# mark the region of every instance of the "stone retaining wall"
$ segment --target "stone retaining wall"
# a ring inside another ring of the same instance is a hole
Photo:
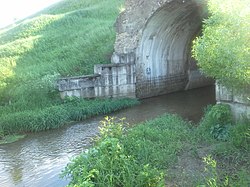
[[[229,104],[230,106],[235,119],[237,120],[242,118],[243,117],[247,117],[249,120],[250,118],[250,98],[246,98],[248,97],[241,95],[237,95],[232,91],[234,90],[229,90],[225,87],[221,85],[217,84],[216,85],[216,97],[217,103],[222,103]]]
[[[107,97],[135,97],[135,71],[134,64],[109,64],[105,65],[95,65],[94,70],[95,74],[86,76],[62,78],[58,80],[58,88],[61,94],[61,98],[65,98],[67,96],[74,96],[84,98]]]

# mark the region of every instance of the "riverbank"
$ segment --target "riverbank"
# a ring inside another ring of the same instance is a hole
[[[15,142],[26,137],[26,135],[5,135],[7,136],[2,136],[0,140],[0,145],[4,144],[11,143]]]
[[[4,186],[13,187],[17,185],[20,186],[48,186],[59,187],[68,185],[68,180],[60,179],[59,175],[65,166],[69,163],[71,158],[77,156],[91,145],[93,137],[97,135],[99,131],[98,126],[99,122],[104,118],[101,114],[100,116],[88,119],[81,122],[71,123],[60,128],[52,130],[34,133],[30,133],[23,139],[14,143],[4,145],[0,145],[0,186]],[[198,122],[203,114],[202,109],[209,104],[215,104],[214,87],[207,87],[174,93],[146,99],[140,100],[140,104],[109,114],[118,118],[126,118],[126,122],[133,126],[146,120],[150,120],[166,113],[178,114],[187,121],[191,121]],[[33,176],[41,176],[38,178]]]
[[[250,137],[249,120],[238,124],[233,124],[229,108],[224,105],[216,105],[218,106],[208,108],[203,118],[197,127],[175,115],[171,115],[167,114],[124,131],[124,122],[110,118],[106,118],[101,124],[100,136],[96,141],[94,146],[84,153],[74,159],[66,168],[63,175],[70,177],[71,181],[70,186],[85,184],[91,186],[118,186],[122,184],[124,186],[196,186],[200,185],[209,186],[249,186],[250,182],[250,145]]]
[[[44,109],[34,110],[27,110],[14,113],[5,113],[0,115],[0,128],[1,132],[0,134],[0,138],[5,139],[7,134],[7,136],[20,133],[33,132],[43,131],[58,128],[71,122],[75,121],[82,121],[86,119],[94,116],[106,114],[139,104],[139,101],[135,99],[105,99],[87,100],[76,98],[67,98],[62,104],[49,107]],[[13,142],[13,139],[10,140]],[[9,141],[5,142],[8,143]]]
[[[107,113],[127,106],[117,101],[112,101],[108,104],[109,100],[103,101],[82,101],[76,105],[69,104],[62,101],[56,87],[56,81],[62,77],[85,75],[93,73],[93,68],[95,64],[106,64],[110,63],[110,57],[113,52],[113,46],[115,39],[115,32],[113,28],[114,23],[122,7],[123,0],[63,0],[37,13],[6,28],[0,29],[0,132],[0,136],[16,133],[23,132],[36,132],[42,130],[57,128],[68,122],[79,118],[84,119],[90,116]],[[96,104],[100,102],[100,107]]]

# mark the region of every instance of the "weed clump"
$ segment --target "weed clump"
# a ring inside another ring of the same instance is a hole
[[[70,163],[68,164],[66,168],[63,172],[62,176],[68,176],[71,180],[69,186],[98,186],[102,187],[107,186],[113,187],[124,186],[139,186],[143,187],[156,186],[164,186],[163,177],[163,173],[149,164],[140,164],[135,156],[127,153],[126,147],[123,141],[124,131],[124,123],[122,119],[118,121],[113,118],[106,117],[104,121],[101,122],[100,129],[100,135],[95,142],[95,146],[89,149],[76,158]]]
[[[198,133],[200,133],[200,137],[204,139],[209,139],[214,138],[214,139],[226,141],[228,139],[229,135],[229,128],[232,126],[233,122],[233,118],[231,110],[229,105],[223,104],[219,104],[212,106],[208,106],[205,110],[205,114],[198,128]]]

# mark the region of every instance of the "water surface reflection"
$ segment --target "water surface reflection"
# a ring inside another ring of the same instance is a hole
[[[77,124],[54,130],[29,135],[24,139],[15,143],[4,145],[0,145],[0,187],[11,187],[15,186],[20,187],[59,187],[64,186],[69,182],[59,178],[59,174],[73,156],[77,155],[89,146],[91,139],[98,131],[98,124],[102,117],[96,117]],[[112,116],[122,117],[126,117],[127,121],[131,123],[136,123],[151,119],[166,112],[179,114],[184,118],[196,122],[199,120],[202,114],[202,109],[208,104],[215,104],[214,87],[206,87],[184,92],[179,92],[175,93],[142,100],[142,104],[137,106],[114,113]]]

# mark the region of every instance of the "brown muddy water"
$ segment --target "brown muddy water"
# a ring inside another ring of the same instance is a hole
[[[91,138],[98,133],[98,122],[104,118],[102,117],[96,117],[77,124],[67,126],[60,129],[37,133],[30,134],[25,138],[17,142],[0,146],[0,187],[60,187],[68,185],[68,181],[59,178],[60,173],[70,160],[73,157],[79,154],[90,146]],[[111,114],[109,115],[121,118],[125,116],[128,123],[133,124],[148,120],[165,113],[174,113],[179,115],[186,119],[197,123],[201,118],[203,109],[206,105],[215,103],[214,87],[206,87],[187,91],[179,92],[142,100],[140,105]]]

